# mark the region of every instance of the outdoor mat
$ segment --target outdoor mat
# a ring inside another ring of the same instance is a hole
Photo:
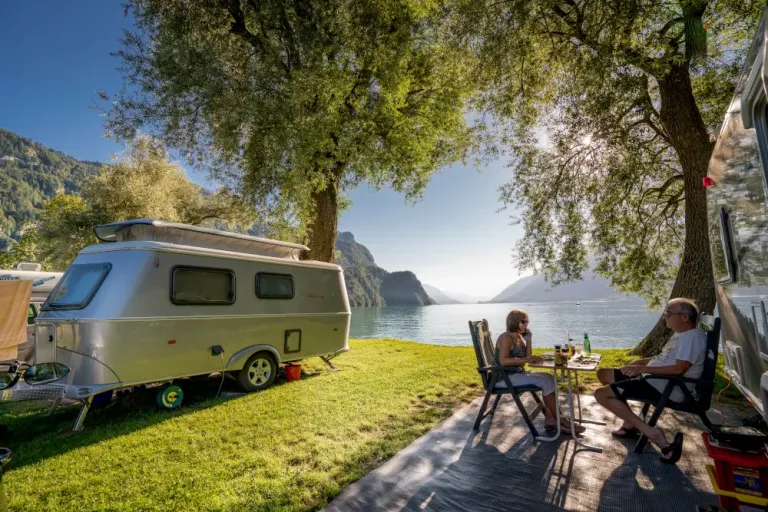
[[[609,433],[618,427],[618,422],[589,397],[582,397],[584,417],[607,422],[606,426],[588,424],[583,443],[605,449],[602,453],[578,450],[570,435],[563,435],[556,442],[533,442],[510,397],[504,397],[493,418],[486,418],[477,433],[472,428],[480,403],[479,398],[398,453],[386,463],[346,489],[325,508],[329,512],[372,511],[537,511],[560,510],[589,511],[696,511],[697,507],[717,504],[704,466],[710,462],[703,445],[696,418],[666,410],[660,422],[669,439],[678,430],[685,432],[684,455],[677,465],[666,465],[659,462],[657,449],[649,444],[643,454],[633,454],[634,441],[613,439]],[[537,428],[543,432],[543,418],[537,421]]]

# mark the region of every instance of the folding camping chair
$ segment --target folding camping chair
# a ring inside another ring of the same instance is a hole
[[[645,379],[660,379],[668,382],[658,402],[642,401],[646,404],[642,407],[642,418],[645,420],[651,404],[655,409],[647,424],[654,427],[665,408],[698,415],[705,426],[710,432],[716,429],[706,415],[711,403],[711,399],[714,388],[715,373],[720,339],[720,319],[715,317],[713,326],[707,333],[707,348],[703,371],[701,377],[697,379],[693,379],[680,376],[656,375],[647,375]],[[672,402],[669,398],[675,387],[680,388],[685,399],[681,402]],[[641,434],[634,450],[635,453],[641,453],[647,442],[647,438]],[[695,396],[686,384],[695,384]]]
[[[481,422],[486,416],[494,414],[502,395],[511,394],[524,420],[534,439],[539,435],[533,423],[534,418],[543,410],[543,403],[537,392],[541,391],[540,387],[534,385],[512,386],[507,373],[514,368],[494,365],[494,346],[486,319],[481,321],[469,321],[469,326],[478,363],[478,372],[480,373],[486,394],[474,425],[473,429],[478,430]],[[526,392],[531,394],[536,402],[536,405],[529,413],[519,397]],[[492,395],[496,397],[492,407],[486,412],[489,400]]]

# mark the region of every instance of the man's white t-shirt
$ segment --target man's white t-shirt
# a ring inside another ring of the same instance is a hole
[[[703,330],[696,328],[681,333],[677,333],[669,340],[660,354],[651,359],[647,366],[674,366],[677,360],[689,361],[691,365],[683,376],[690,378],[699,378],[703,372],[707,346],[707,335]],[[648,379],[648,382],[662,394],[669,381],[661,379]],[[680,402],[684,401],[684,396],[680,388],[674,388],[669,400]],[[696,386],[688,382],[689,389],[693,390]]]

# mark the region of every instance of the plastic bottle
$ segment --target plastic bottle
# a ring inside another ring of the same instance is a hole
[[[584,350],[585,354],[590,355],[591,353],[591,346],[590,341],[588,335],[588,334],[585,330],[584,335]]]

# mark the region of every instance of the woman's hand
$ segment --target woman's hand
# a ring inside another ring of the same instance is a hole
[[[525,340],[526,344],[530,345],[532,341],[532,333],[530,330],[526,330],[525,333],[522,334],[523,339]]]
[[[532,356],[526,359],[529,364],[539,364],[543,362],[543,358],[539,356]]]

